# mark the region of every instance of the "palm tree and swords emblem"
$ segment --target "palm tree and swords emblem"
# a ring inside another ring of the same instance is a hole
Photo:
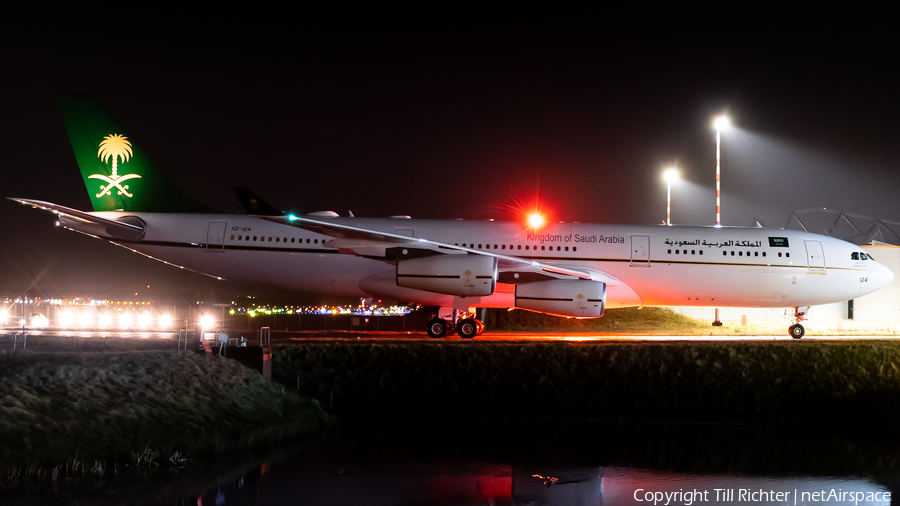
[[[137,174],[118,175],[117,172],[119,158],[124,163],[128,161],[133,154],[131,144],[124,135],[116,134],[112,134],[104,137],[104,139],[99,145],[98,156],[104,163],[108,163],[109,159],[112,158],[112,174],[108,176],[101,174],[94,174],[87,177],[101,180],[108,184],[100,186],[100,191],[96,196],[98,199],[104,195],[111,195],[111,190],[116,187],[118,195],[124,195],[129,198],[134,196],[128,192],[129,184],[121,185],[125,181],[136,178],[142,178]]]

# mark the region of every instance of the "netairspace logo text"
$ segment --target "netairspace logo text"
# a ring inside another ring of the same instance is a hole
[[[798,490],[782,491],[742,488],[731,489],[721,488],[700,490],[695,489],[688,491],[681,490],[673,492],[655,491],[643,489],[636,489],[633,496],[636,502],[651,504],[655,506],[690,506],[703,503],[726,504],[743,504],[766,503],[792,505],[826,504],[835,505],[850,505],[891,504],[891,491],[844,491],[840,488],[824,489],[817,491],[806,490],[798,492]]]

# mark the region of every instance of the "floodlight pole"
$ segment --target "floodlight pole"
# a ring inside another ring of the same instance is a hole
[[[667,181],[667,218],[666,220],[667,226],[671,226],[671,181]]]
[[[721,227],[720,212],[720,206],[721,202],[720,193],[720,130],[717,124],[716,131],[716,225]]]
[[[667,211],[666,225],[671,227],[671,186],[672,182],[678,178],[677,169],[671,168],[666,170],[664,174],[664,178],[667,184]]]
[[[720,194],[721,184],[720,179],[721,165],[720,167],[721,151],[720,147],[721,141],[720,135],[723,119],[721,116],[716,118],[715,124],[716,132],[716,227],[721,227],[721,216],[720,212],[721,198]],[[719,308],[715,308],[715,318],[712,324],[714,326],[721,326],[722,323],[719,317]]]

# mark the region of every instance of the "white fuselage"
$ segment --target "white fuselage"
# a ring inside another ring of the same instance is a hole
[[[750,228],[636,226],[568,223],[552,224],[535,231],[512,222],[339,217],[319,219],[327,222],[418,238],[602,274],[622,281],[608,285],[606,307],[647,306],[787,307],[823,304],[860,297],[892,281],[894,273],[874,260],[854,260],[851,255],[862,250],[855,245],[829,237],[797,231]],[[69,228],[84,231],[160,260],[220,278],[309,293],[345,296],[374,296],[433,305],[452,305],[452,296],[395,286],[395,266],[383,258],[383,246],[374,245],[371,255],[361,248],[352,253],[329,246],[332,237],[246,215],[182,214],[100,212],[91,214],[112,220],[135,215],[147,224],[142,238],[125,241],[93,229],[88,230],[72,219],[62,223]],[[513,285],[501,281],[493,295],[470,301],[474,307],[514,307]]]

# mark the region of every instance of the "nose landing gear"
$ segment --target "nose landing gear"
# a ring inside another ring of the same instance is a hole
[[[795,339],[801,339],[805,334],[805,328],[800,322],[805,321],[805,316],[809,309],[808,305],[801,307],[795,307],[793,310],[794,314],[793,318],[795,323],[789,327],[789,335]]]

